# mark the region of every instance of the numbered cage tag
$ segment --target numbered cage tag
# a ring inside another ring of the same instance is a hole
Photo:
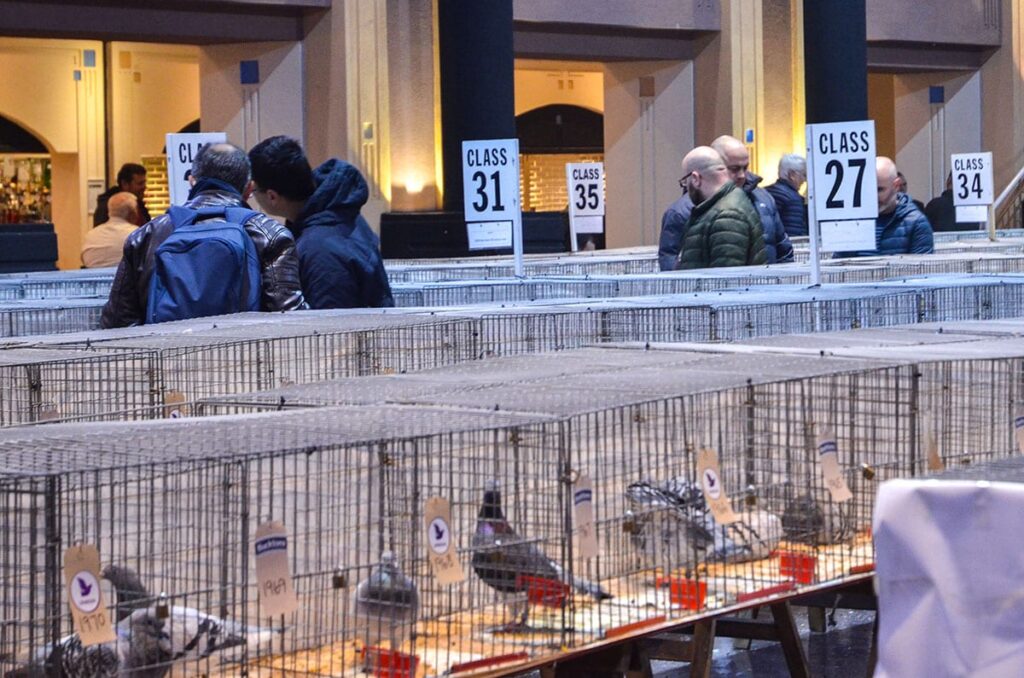
[[[824,482],[834,502],[845,502],[850,500],[853,496],[843,477],[838,458],[838,445],[833,435],[827,433],[818,438],[819,461]]]
[[[721,476],[717,452],[710,448],[703,448],[698,452],[697,465],[697,470],[705,500],[712,513],[716,523],[723,525],[737,522],[739,518],[733,510]]]
[[[574,514],[576,525],[578,544],[581,557],[586,558],[592,558],[600,555],[599,543],[597,537],[593,503],[593,484],[588,474],[581,474],[575,484],[573,491]]]
[[[266,616],[287,615],[298,609],[299,603],[294,589],[288,561],[288,532],[284,525],[277,521],[270,521],[257,527],[254,547],[256,572],[259,589],[259,599],[262,613]]]
[[[446,585],[458,583],[465,580],[465,574],[458,559],[455,546],[456,542],[451,527],[451,513],[449,500],[436,496],[427,499],[424,506],[424,525],[426,532],[427,551],[432,570],[439,584]]]
[[[104,598],[100,585],[100,558],[98,550],[95,546],[86,544],[74,546],[64,552],[64,571],[66,588],[71,609],[74,628],[83,646],[88,646],[110,642],[117,638],[104,603]]]

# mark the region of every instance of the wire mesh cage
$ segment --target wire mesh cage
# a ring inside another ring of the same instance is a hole
[[[28,430],[0,442],[5,468],[20,468],[2,475],[4,567],[0,579],[4,625],[0,629],[0,667],[9,670],[40,668],[41,660],[72,633],[60,568],[63,549],[80,542],[97,546],[110,583],[136,596],[109,597],[127,617],[118,623],[119,675],[153,675],[145,671],[168,670],[167,675],[301,672],[313,676],[359,675],[365,664],[357,651],[363,648],[418,660],[436,674],[459,662],[500,652],[507,641],[480,628],[465,636],[466,611],[494,609],[494,593],[478,579],[448,589],[436,583],[424,552],[423,501],[436,493],[449,499],[452,509],[450,525],[462,544],[471,542],[484,476],[520,477],[505,488],[510,515],[559,555],[562,531],[558,476],[559,428],[537,418],[506,414],[378,407],[169,424],[65,425]],[[285,617],[268,617],[254,573],[258,527],[271,519],[287,527],[289,565],[300,608]],[[400,569],[407,596],[399,599],[378,573],[387,564]],[[142,618],[165,634],[162,643],[144,644]],[[61,661],[86,661],[71,651]]]
[[[0,303],[0,337],[15,337],[46,334],[66,333],[98,329],[105,299],[94,298],[78,299],[69,298],[56,300],[25,300]]]
[[[158,380],[154,355],[144,352],[127,352],[99,355],[70,350],[7,349],[0,352],[0,426],[10,426],[146,408],[153,405],[157,394]]]

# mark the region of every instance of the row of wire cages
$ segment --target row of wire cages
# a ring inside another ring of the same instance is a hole
[[[8,301],[0,301],[0,337],[17,337],[85,331],[98,329],[106,298],[67,298],[65,299],[44,299]]]
[[[3,620],[0,658],[13,671],[41,662],[72,632],[59,570],[61,549],[77,543],[95,544],[107,565],[131,568],[143,585],[114,570],[109,581],[139,595],[118,608],[118,661],[137,661],[124,674],[163,662],[173,675],[199,671],[210,675],[262,670],[321,676],[356,675],[366,667],[380,675],[438,673],[504,660],[516,662],[602,641],[623,627],[684,620],[870,570],[873,556],[868,528],[877,485],[885,479],[913,475],[922,455],[922,411],[929,408],[948,442],[938,453],[962,464],[995,421],[1003,427],[986,453],[1005,457],[1012,446],[1012,397],[1020,395],[1021,361],[996,361],[977,371],[965,365],[924,378],[918,364],[806,356],[718,355],[668,350],[588,349],[610,353],[607,362],[572,361],[553,378],[533,356],[505,360],[507,370],[519,363],[521,381],[403,396],[406,406],[370,405],[174,422],[62,425],[0,432],[3,472]],[[260,526],[278,520],[288,531],[290,573],[300,610],[273,619],[264,613],[254,548]],[[163,633],[155,651],[133,643],[154,626]],[[983,373],[995,376],[987,398],[975,389]],[[415,388],[419,375],[394,376]],[[969,406],[973,416],[947,417]]]
[[[249,322],[203,323],[203,328],[160,332],[161,326],[149,333],[102,341],[103,335],[89,334],[57,345],[0,351],[0,359],[11,359],[7,419],[0,424],[9,426],[43,421],[150,418],[188,414],[188,403],[213,395],[238,393],[349,376],[403,373],[472,360],[478,357],[477,324],[466,318],[403,314],[321,314],[303,313]],[[42,371],[35,381],[23,379],[25,361],[39,360],[58,347],[69,364],[92,366],[88,375],[66,375],[57,370]],[[48,416],[42,417],[19,403],[41,399]],[[144,362],[146,369],[141,377],[132,370]],[[36,399],[34,391],[45,393]]]
[[[535,653],[600,641],[622,627],[721,612],[732,605],[868,572],[874,562],[869,529],[877,485],[887,479],[913,475],[925,466],[927,431],[944,432],[946,442],[936,455],[958,464],[1011,453],[1012,394],[1020,395],[1020,364],[942,365],[931,366],[800,356],[712,355],[701,353],[591,349],[562,356],[568,366],[547,380],[539,376],[545,367],[531,356],[494,361],[521,375],[521,380],[424,393],[420,375],[405,375],[406,393],[390,382],[386,396],[426,407],[548,413],[564,422],[563,474],[549,486],[563,513],[557,526],[532,518],[521,504],[542,501],[542,487],[518,500],[522,472],[542,465],[501,466],[498,459],[477,458],[473,471],[485,480],[482,499],[469,508],[478,517],[466,556],[475,575],[501,594],[476,609],[461,633],[474,639],[499,632],[506,645],[490,650],[500,656]],[[580,488],[590,488],[598,555],[585,558],[575,506]],[[365,386],[354,380],[332,397],[318,384],[304,400],[299,386],[292,389],[296,403],[367,398]],[[714,476],[733,516],[720,516],[704,483],[709,448],[718,460]],[[506,538],[493,560],[480,550],[495,548],[489,530]],[[526,459],[520,440],[513,438],[513,458]],[[839,477],[847,496],[838,500],[832,486]],[[831,450],[837,458],[830,477],[824,459]],[[602,351],[618,357],[603,364],[595,354]],[[981,372],[994,377],[977,387]],[[238,401],[224,407],[244,410]]]

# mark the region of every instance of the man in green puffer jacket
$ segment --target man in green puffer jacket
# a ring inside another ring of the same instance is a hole
[[[738,189],[730,177],[725,162],[716,150],[705,145],[694,149],[684,157],[682,164],[685,187],[695,205],[686,228],[678,263],[676,269],[692,269],[763,264],[767,261],[760,217],[742,189]]]

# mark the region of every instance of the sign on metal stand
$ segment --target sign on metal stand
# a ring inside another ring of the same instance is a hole
[[[579,248],[579,234],[603,234],[605,209],[604,200],[605,184],[603,163],[567,163],[566,174],[569,202],[570,232],[571,251],[576,252]]]
[[[875,130],[874,121],[860,121],[808,125],[806,129],[809,221],[811,248],[811,281],[813,285],[820,285],[820,252],[875,250],[875,222],[878,215]]]
[[[955,154],[951,156],[953,198],[957,223],[971,222],[976,223],[987,223],[989,238],[995,241],[995,221],[989,211],[994,201],[993,165],[991,151],[981,153]]]
[[[187,200],[191,186],[189,180],[193,161],[200,148],[211,143],[223,143],[227,141],[227,135],[222,132],[212,132],[208,133],[182,134],[166,134],[166,145],[168,172],[168,184],[170,203],[174,205],[183,205]]]
[[[513,248],[515,276],[523,277],[523,240],[520,192],[519,149],[518,139],[462,141],[464,203],[465,219],[470,250]]]

